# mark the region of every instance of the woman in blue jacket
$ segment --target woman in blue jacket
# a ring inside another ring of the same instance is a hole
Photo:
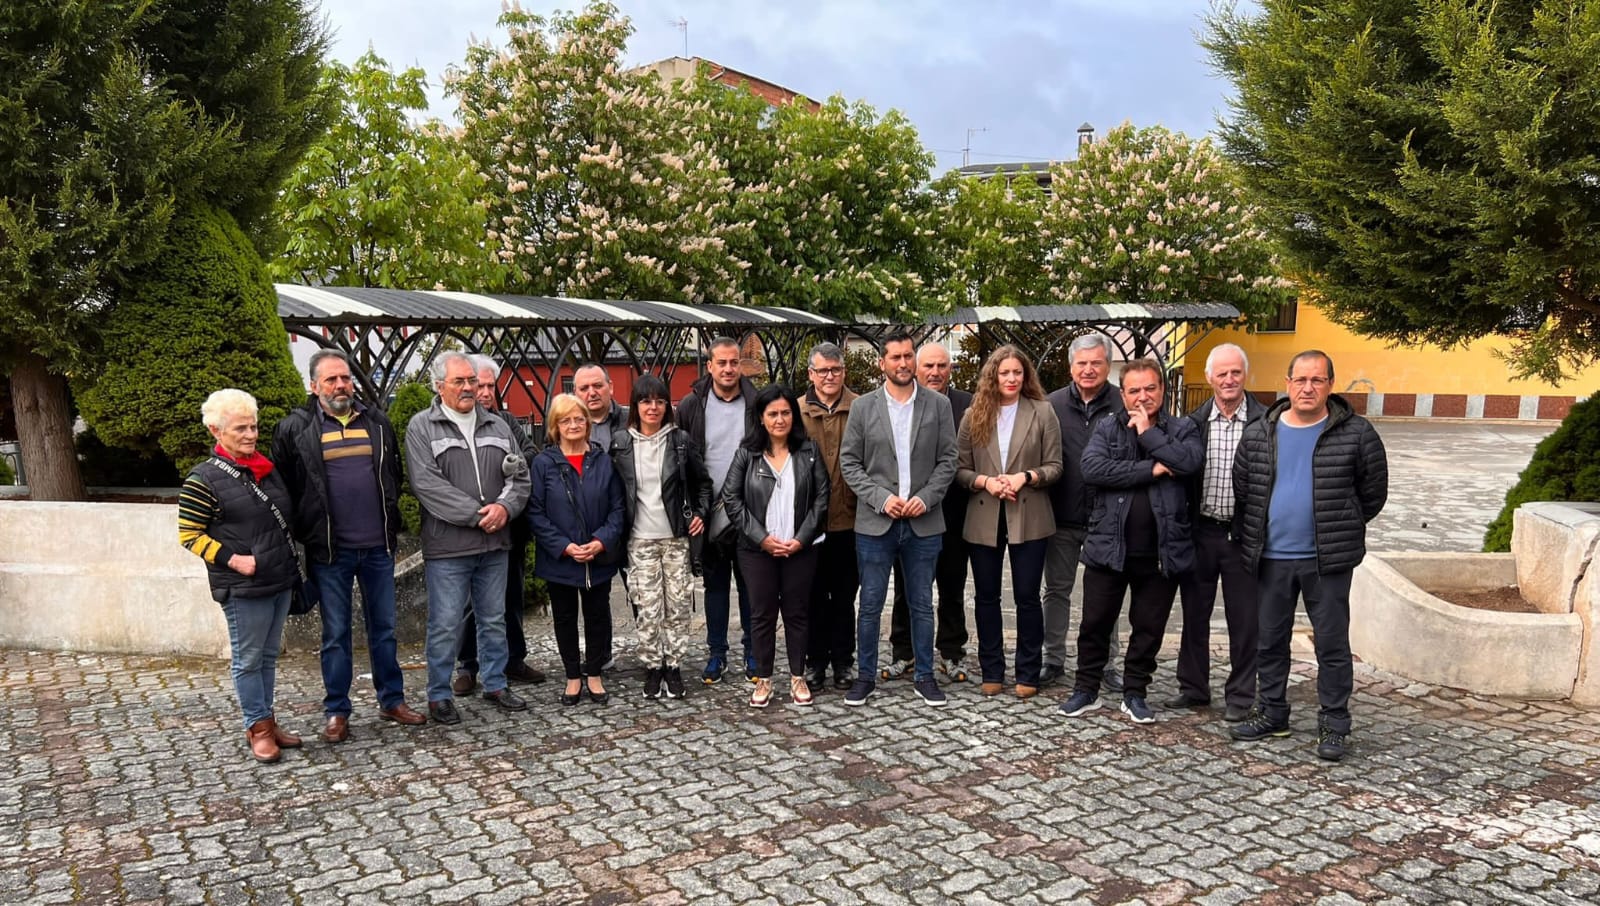
[[[590,423],[581,402],[569,393],[556,396],[547,410],[547,435],[551,443],[533,460],[531,492],[527,516],[536,546],[535,575],[547,582],[557,643],[566,674],[566,685],[561,697],[563,704],[576,705],[586,689],[592,701],[601,705],[609,698],[601,677],[602,666],[611,658],[612,630],[610,607],[611,582],[621,564],[625,530],[625,516],[622,485],[606,452],[589,440]],[[579,646],[578,619],[581,605],[586,653]]]

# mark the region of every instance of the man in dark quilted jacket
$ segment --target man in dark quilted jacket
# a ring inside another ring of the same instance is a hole
[[[1250,741],[1289,735],[1289,706],[1286,699],[1290,644],[1297,601],[1303,599],[1313,630],[1318,669],[1319,727],[1317,755],[1333,762],[1343,758],[1351,725],[1348,704],[1353,684],[1352,657],[1348,641],[1349,599],[1353,570],[1364,558],[1366,525],[1380,513],[1386,501],[1388,472],[1385,449],[1374,427],[1331,390],[1335,367],[1326,352],[1311,350],[1296,354],[1289,367],[1286,398],[1276,401],[1263,418],[1246,427],[1234,464],[1234,484],[1243,560],[1258,578],[1260,627],[1257,702],[1249,718],[1229,731],[1235,740]]]

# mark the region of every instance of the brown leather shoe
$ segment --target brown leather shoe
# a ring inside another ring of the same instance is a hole
[[[985,696],[994,696],[1000,694],[1003,690],[1003,684],[996,682],[983,682],[980,687],[981,694]]]
[[[1018,684],[1015,687],[1015,693],[1018,698],[1023,699],[1027,699],[1038,695],[1039,688],[1034,685]]]
[[[333,744],[345,742],[349,738],[348,719],[346,715],[332,715],[327,718],[322,735],[323,740],[328,743]]]
[[[458,695],[466,695],[472,692],[477,684],[477,679],[475,674],[463,670],[457,672],[453,680],[452,687],[453,692]]]
[[[281,748],[299,748],[303,745],[301,737],[290,733],[278,725],[274,717],[267,719],[271,722],[274,741]]]
[[[252,755],[258,763],[274,763],[279,761],[281,757],[280,749],[273,736],[273,722],[269,719],[262,719],[251,725],[247,730],[247,739]]]
[[[403,701],[392,708],[380,708],[377,715],[382,720],[409,726],[422,725],[426,723],[426,718],[411,708]]]

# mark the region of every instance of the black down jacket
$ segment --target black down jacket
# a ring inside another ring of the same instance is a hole
[[[1336,393],[1328,401],[1329,422],[1318,439],[1313,456],[1313,494],[1318,574],[1332,574],[1351,570],[1365,558],[1365,525],[1379,514],[1386,502],[1388,474],[1386,452],[1377,432],[1369,421],[1355,414],[1348,402]],[[1273,404],[1263,418],[1247,424],[1234,461],[1235,522],[1246,568],[1255,572],[1265,543],[1267,516],[1276,475],[1278,420],[1291,404],[1286,397]]]

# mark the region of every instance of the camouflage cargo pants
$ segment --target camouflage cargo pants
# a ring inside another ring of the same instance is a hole
[[[693,588],[687,538],[633,539],[628,545],[629,563],[628,587],[635,608],[641,661],[648,667],[662,666],[679,667],[687,652]]]

